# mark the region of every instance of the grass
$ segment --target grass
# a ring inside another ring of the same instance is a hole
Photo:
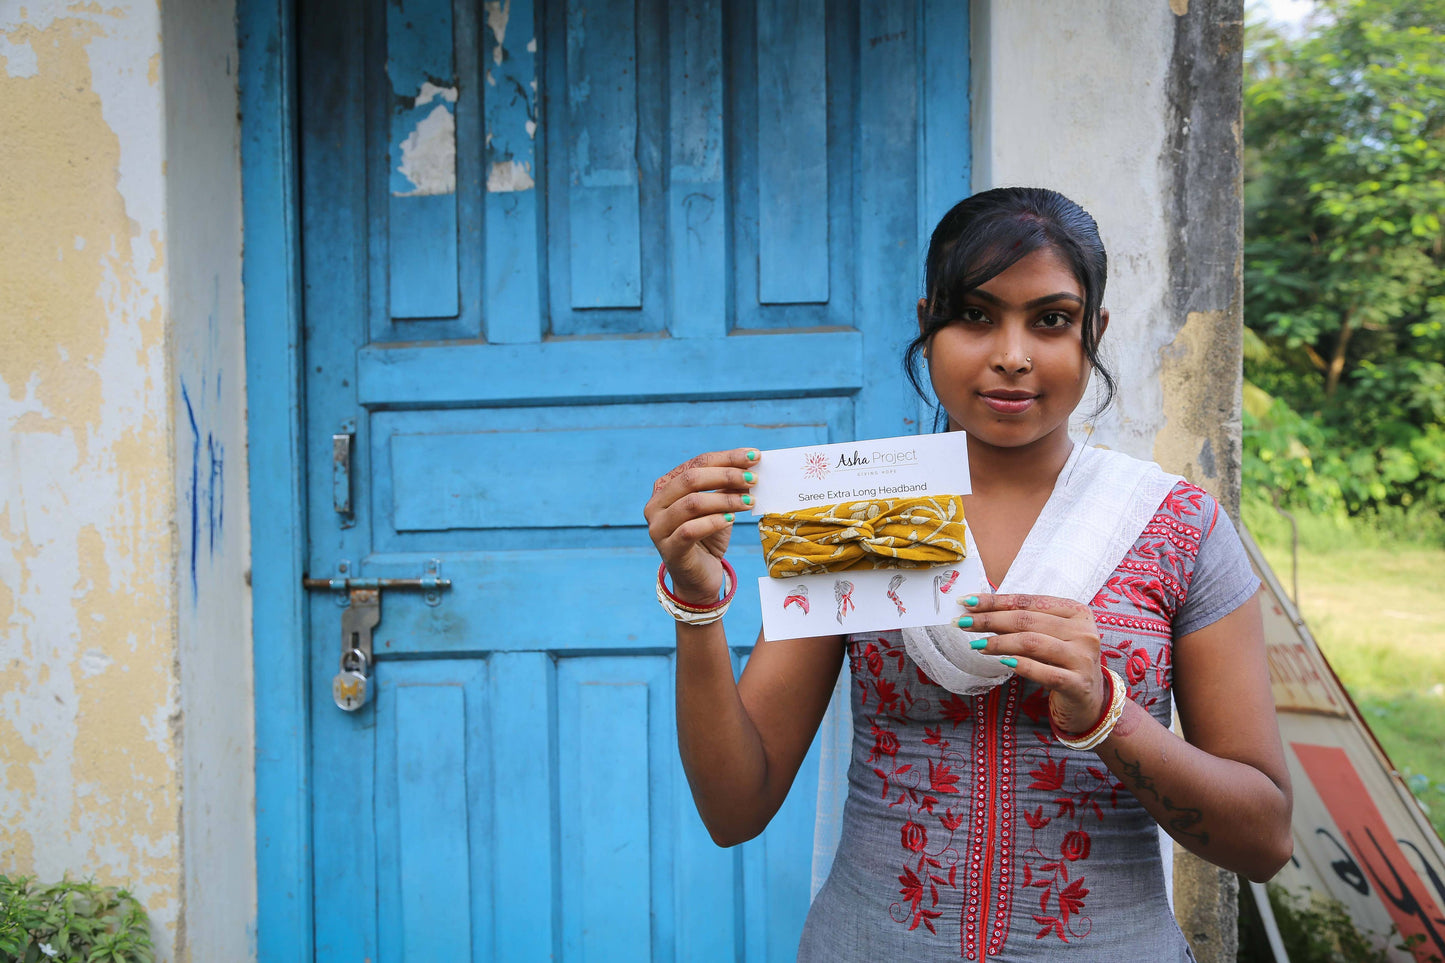
[[[1445,836],[1445,644],[1445,595],[1440,582],[1445,569],[1445,549],[1384,541],[1371,532],[1357,539],[1341,537],[1339,524],[1302,521],[1299,557],[1299,607],[1307,625],[1383,747],[1425,807],[1437,831]],[[1290,544],[1273,520],[1246,506],[1245,516],[1286,591],[1291,591]]]

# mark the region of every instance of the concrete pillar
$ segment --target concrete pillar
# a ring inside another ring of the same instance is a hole
[[[1104,354],[1119,375],[1120,395],[1112,409],[1090,422],[1084,403],[1076,429],[1098,443],[1150,459],[1206,487],[1237,513],[1240,480],[1241,296],[1241,82],[1242,0],[975,0],[971,5],[975,188],[1028,184],[1061,190],[1095,215],[1111,260],[1106,304],[1112,313]],[[1237,883],[1234,876],[1181,851],[1175,863],[1175,912],[1201,963],[1234,960]]]

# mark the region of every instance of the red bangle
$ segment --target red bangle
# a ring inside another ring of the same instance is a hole
[[[1102,712],[1099,720],[1084,733],[1076,734],[1067,733],[1059,729],[1050,715],[1051,729],[1055,737],[1075,742],[1088,742],[1095,736],[1109,720],[1111,707],[1114,695],[1114,687],[1113,674],[1106,670],[1101,671],[1105,685],[1105,689]]]
[[[727,606],[736,594],[738,581],[735,571],[725,558],[718,559],[724,570],[729,589],[722,598],[707,604],[692,603],[679,598],[670,591],[665,585],[666,567],[665,562],[660,564],[658,572],[658,583],[663,593],[675,604],[688,611],[697,612],[708,612]]]

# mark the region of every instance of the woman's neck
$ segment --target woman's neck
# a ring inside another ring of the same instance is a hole
[[[1073,444],[1064,428],[1033,444],[1017,448],[1000,448],[986,444],[969,435],[968,450],[972,489],[975,494],[1010,493],[1017,495],[1039,491],[1050,492],[1071,452]]]

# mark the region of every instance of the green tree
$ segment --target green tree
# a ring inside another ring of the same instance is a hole
[[[1321,483],[1300,505],[1332,499],[1351,512],[1424,503],[1445,509],[1445,149],[1445,0],[1321,0],[1315,26],[1296,39],[1252,23],[1248,31],[1245,88],[1245,316],[1253,333],[1245,376],[1268,396],[1247,413],[1247,481],[1280,488],[1277,469],[1294,460],[1287,474]],[[1317,427],[1310,446],[1276,444],[1283,423],[1278,403]]]

